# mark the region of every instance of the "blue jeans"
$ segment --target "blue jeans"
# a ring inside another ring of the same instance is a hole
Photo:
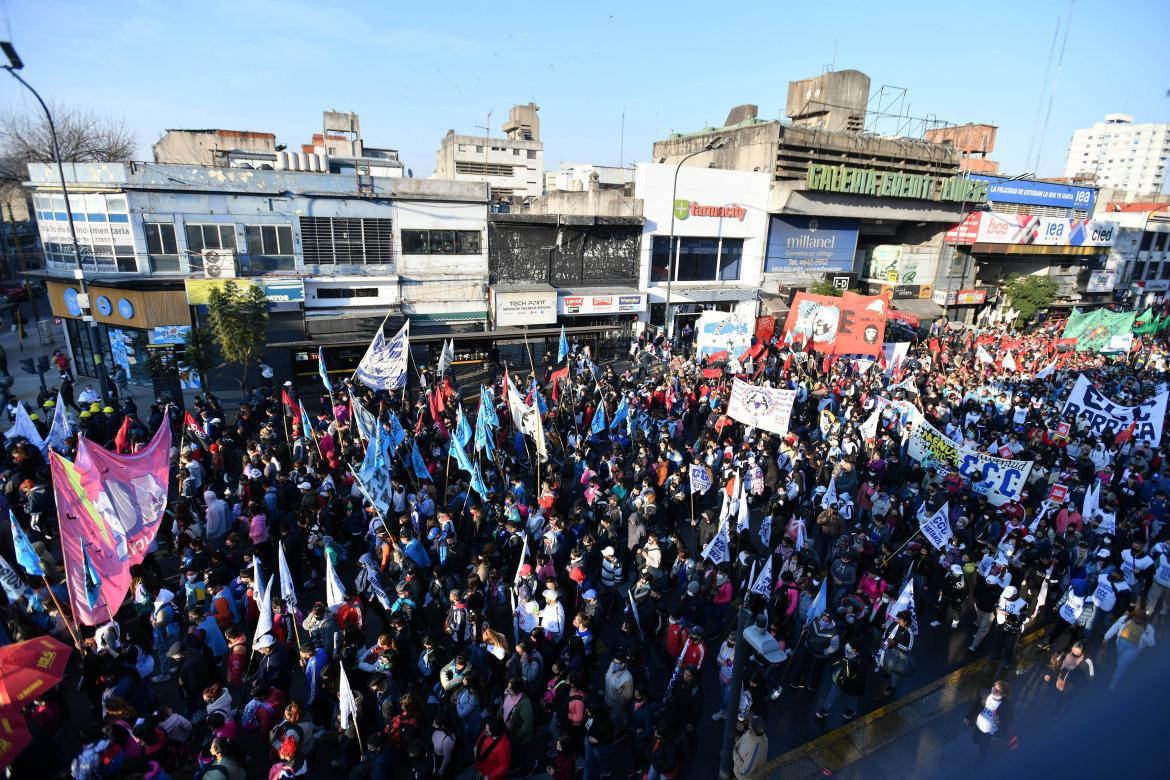
[[[844,697],[846,704],[846,711],[856,713],[858,710],[860,697],[856,695],[845,694],[837,684],[831,685],[828,693],[820,709],[826,712],[831,710],[840,697]]]
[[[1119,638],[1116,643],[1118,657],[1117,660],[1117,666],[1108,687],[1111,690],[1115,689],[1119,681],[1124,677],[1126,672],[1139,655],[1141,651],[1140,645],[1134,644]]]
[[[585,739],[584,780],[599,780],[601,775],[611,771],[611,761],[612,745],[594,745]]]

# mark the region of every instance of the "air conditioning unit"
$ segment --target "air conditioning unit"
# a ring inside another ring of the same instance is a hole
[[[228,278],[233,278],[237,275],[236,270],[235,253],[229,250],[204,250],[201,254],[203,261],[203,268],[204,276],[211,279]]]

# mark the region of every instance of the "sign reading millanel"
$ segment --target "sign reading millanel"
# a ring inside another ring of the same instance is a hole
[[[885,333],[887,302],[880,296],[865,296],[847,292],[842,297],[822,296],[800,292],[795,296],[786,321],[785,330],[792,333],[794,339],[811,341],[814,349],[831,354],[866,355],[875,357],[880,354]]]
[[[726,351],[731,355],[737,357],[751,346],[751,340],[754,329],[736,315],[729,312],[706,311],[699,317],[696,329],[696,340],[700,360],[719,352]]]
[[[1160,444],[1170,391],[1164,391],[1136,406],[1125,406],[1112,402],[1082,374],[1078,378],[1062,410],[1062,416],[1067,420],[1076,420],[1083,414],[1089,414],[1089,429],[1099,438],[1107,433],[1112,435],[1128,429],[1132,425],[1136,423],[1133,434],[1134,440],[1156,447]]]
[[[859,224],[856,219],[796,216],[771,216],[764,268],[765,272],[852,272]]]
[[[796,396],[796,391],[771,388],[753,385],[736,378],[733,384],[727,407],[728,416],[743,424],[779,434],[787,433],[792,409]]]
[[[952,202],[982,203],[987,200],[988,184],[963,175],[947,177],[873,170],[816,163],[808,165],[807,186],[808,190],[820,190],[840,193]]]
[[[1032,465],[1031,461],[1005,459],[978,452],[954,441],[928,423],[920,412],[915,411],[906,423],[910,432],[907,452],[925,468],[934,467],[942,475],[957,473],[968,482],[975,493],[986,495],[990,503],[997,506],[1019,498],[1025,487]]]

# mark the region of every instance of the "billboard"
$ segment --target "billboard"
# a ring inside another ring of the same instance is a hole
[[[1048,206],[1092,211],[1097,192],[1096,188],[1037,181],[1013,180],[987,175],[971,174],[970,179],[987,183],[987,201],[1029,205]]]
[[[1099,293],[1112,291],[1116,285],[1117,272],[1112,270],[1091,271],[1087,284],[1085,292],[1090,293]]]
[[[1030,215],[983,212],[976,214],[978,222],[973,243],[1012,244],[1081,247],[1112,247],[1117,231],[1116,223],[1080,219],[1041,217]],[[961,234],[970,235],[971,229],[969,216],[963,226],[952,229],[947,235],[948,240],[958,239]]]
[[[765,272],[790,272],[813,273],[836,272],[850,273],[853,268],[859,222],[855,219],[788,215],[784,216],[772,215],[770,222],[764,268]]]
[[[811,342],[813,348],[827,354],[876,355],[880,354],[885,331],[886,314],[888,307],[885,299],[879,296],[863,296],[847,292],[840,298],[798,292],[791,305],[785,325],[785,331],[792,334],[793,339],[802,343]]]
[[[263,289],[266,298],[270,304],[295,303],[304,301],[304,287],[301,279],[258,279],[234,278],[229,280],[217,279],[186,279],[184,283],[188,302],[192,306],[207,305],[212,289],[222,288],[227,281],[234,282],[241,291],[250,286],[258,286]]]
[[[987,298],[987,291],[982,289],[970,289],[968,290],[958,290],[955,294],[955,299],[954,303],[957,305],[980,305],[985,303]]]
[[[559,295],[557,302],[558,314],[569,315],[610,314],[638,313],[645,309],[646,294],[608,294],[604,295]]]
[[[491,294],[495,322],[497,326],[548,324],[557,322],[557,291],[551,288],[547,290],[535,290],[519,292],[503,292],[492,289]]]

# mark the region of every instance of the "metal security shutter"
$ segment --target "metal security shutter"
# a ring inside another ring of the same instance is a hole
[[[345,265],[392,264],[394,260],[392,219],[372,219],[315,217],[300,217],[302,247],[305,263],[309,265],[324,265],[328,264]]]

